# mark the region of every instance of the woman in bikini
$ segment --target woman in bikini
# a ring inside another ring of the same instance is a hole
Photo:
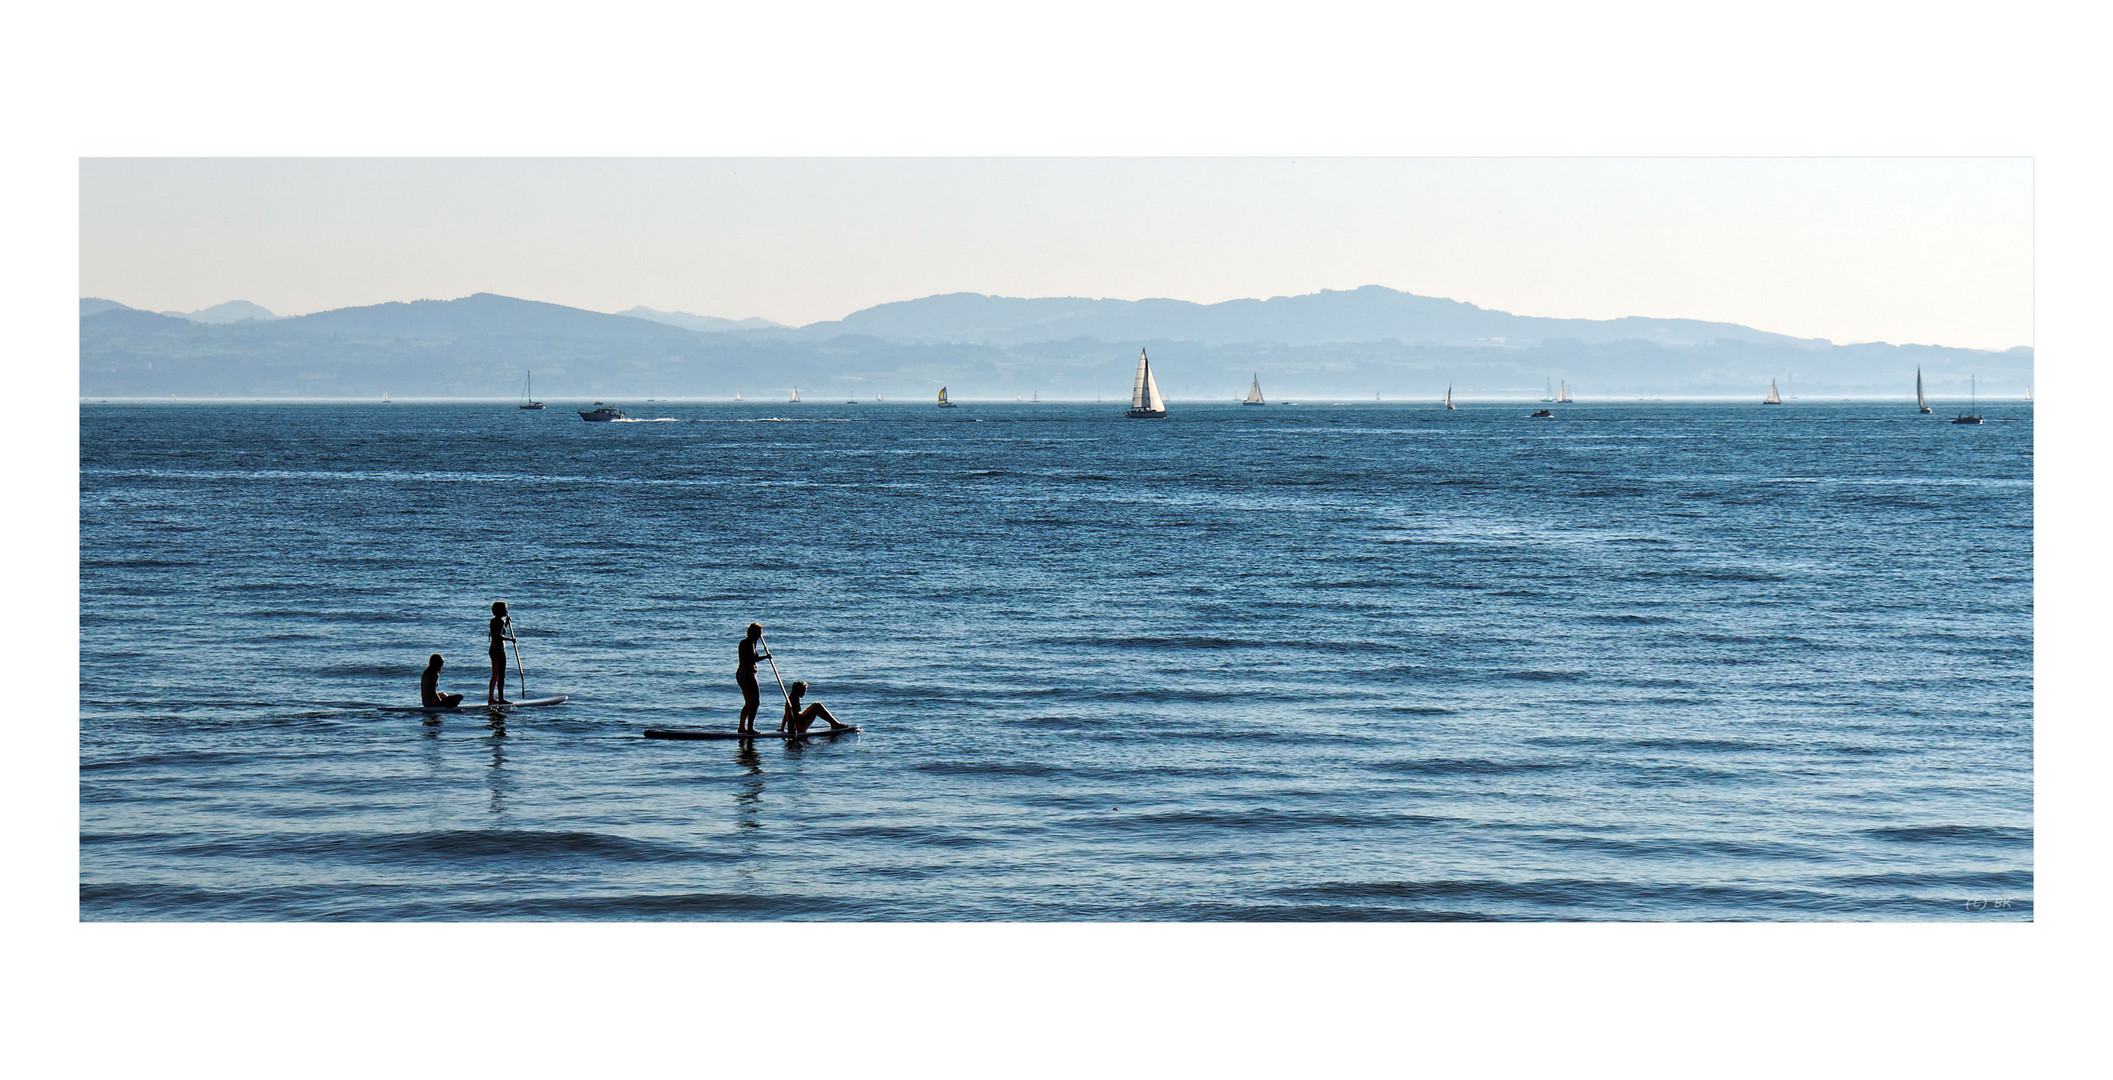
[[[492,617],[489,622],[489,642],[488,653],[491,664],[491,672],[487,686],[487,704],[512,704],[503,697],[506,665],[506,643],[515,640],[510,629],[510,620],[505,602],[497,601],[492,604]]]
[[[801,708],[800,703],[809,685],[803,681],[795,681],[786,688],[787,700],[781,731],[788,731],[796,735],[804,734],[816,719],[822,719],[828,722],[832,731],[846,729],[851,726],[841,723],[819,702]]]

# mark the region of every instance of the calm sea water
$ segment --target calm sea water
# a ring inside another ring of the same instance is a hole
[[[829,920],[2030,919],[2033,909],[2032,424],[2029,404],[1986,404],[1984,427],[1955,426],[1897,404],[1580,404],[1529,422],[1531,406],[1177,405],[1166,421],[1124,421],[1118,405],[627,405],[657,423],[585,424],[565,405],[537,414],[502,405],[94,405],[81,407],[80,916],[89,920],[825,919]],[[781,667],[864,733],[802,745],[644,741],[646,727],[731,727],[735,641],[751,619],[767,624]],[[485,609],[497,598],[514,609],[529,693],[571,693],[570,704],[506,717],[404,715],[428,652],[448,656],[447,685],[482,700]]]

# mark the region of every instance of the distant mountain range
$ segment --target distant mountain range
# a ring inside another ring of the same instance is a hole
[[[191,312],[166,311],[159,314],[201,323],[220,324],[251,320],[271,320],[279,317],[262,306],[243,300],[235,300]],[[115,301],[97,298],[81,298],[81,313],[82,318],[114,310],[136,310]]]
[[[679,312],[664,312],[644,306],[637,306],[617,314],[645,319],[696,331],[714,332],[729,330],[770,329],[789,329],[782,324],[759,318],[730,319]]]
[[[451,301],[396,302],[283,318],[241,300],[185,314],[155,314],[103,299],[81,300],[81,393],[87,397],[286,397],[323,398],[506,397],[529,369],[543,398],[782,397],[797,385],[807,400],[926,397],[945,384],[956,399],[1126,399],[1138,349],[1150,349],[1162,389],[1172,399],[1232,399],[1257,375],[1271,398],[1434,398],[1451,384],[1456,397],[1538,397],[1548,380],[1567,382],[1576,397],[1755,396],[1774,378],[1788,396],[1908,394],[1918,365],[1933,394],[1963,393],[1970,373],[1989,396],[2020,393],[2031,383],[2031,349],[1998,352],[1883,343],[1842,346],[1724,323],[1636,317],[1593,321],[1517,315],[1369,285],[1355,290],[1209,304],[1173,300],[1021,299],[962,293],[884,304],[804,327],[634,308],[615,315],[483,293]]]

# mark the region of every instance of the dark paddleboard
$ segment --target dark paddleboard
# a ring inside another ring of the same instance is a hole
[[[648,729],[642,734],[649,739],[688,740],[726,740],[787,739],[798,737],[792,733],[773,730],[760,730],[750,733],[730,731],[714,731],[667,729]],[[805,736],[827,736],[858,732],[862,729],[855,725],[834,729],[823,727],[812,728],[801,734]]]
[[[382,711],[395,712],[435,714],[449,713],[501,711],[516,708],[548,706],[560,704],[569,700],[569,695],[554,695],[545,697],[511,701],[503,704],[489,705],[467,699],[455,706],[383,706]]]

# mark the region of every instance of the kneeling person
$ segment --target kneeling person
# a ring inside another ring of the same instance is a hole
[[[438,679],[443,666],[443,659],[440,653],[431,654],[420,680],[420,691],[422,706],[453,708],[461,702],[463,695],[455,693],[440,693],[437,688]]]

